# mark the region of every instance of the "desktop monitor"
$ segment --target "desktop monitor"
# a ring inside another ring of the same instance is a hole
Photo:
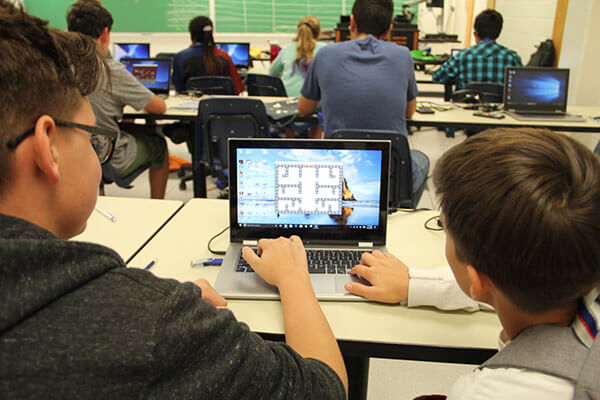
[[[504,94],[504,106],[505,110],[511,110],[519,112],[553,113],[566,112],[569,75],[569,69],[560,68],[526,67],[507,67],[505,71]]]
[[[451,57],[453,58],[457,56],[462,50],[463,49],[451,49]]]
[[[250,62],[250,44],[246,42],[247,43],[216,43],[217,48],[228,53],[236,67],[241,68],[249,68]]]
[[[171,75],[171,59],[147,58],[122,58],[121,62],[130,73],[134,76],[147,88],[156,94],[168,94]]]
[[[113,49],[113,58],[119,63],[122,57],[132,58],[146,58],[150,57],[150,43],[115,43]]]

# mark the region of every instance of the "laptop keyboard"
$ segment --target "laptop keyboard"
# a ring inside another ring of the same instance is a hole
[[[365,251],[361,250],[332,250],[328,249],[320,250],[307,250],[308,270],[310,274],[349,274],[350,270],[356,265],[360,263],[360,258]],[[254,272],[248,263],[240,256],[236,270],[238,272]]]

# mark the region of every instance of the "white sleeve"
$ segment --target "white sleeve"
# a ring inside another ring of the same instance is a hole
[[[433,269],[410,269],[409,272],[410,277],[407,303],[408,307],[427,306],[432,306],[441,310],[463,310],[468,311],[489,310],[493,310],[490,306],[473,300],[463,293],[458,285],[450,268],[448,267]]]
[[[446,400],[504,400],[508,399],[517,400],[533,399],[556,400],[572,399],[574,395],[574,385],[566,380],[539,372],[522,370],[515,368],[484,368],[476,369],[471,373],[459,377],[450,390]]]

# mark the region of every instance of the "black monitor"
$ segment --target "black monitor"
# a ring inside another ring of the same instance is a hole
[[[236,43],[232,42],[230,43],[216,43],[216,47],[221,50],[227,52],[230,57],[237,68],[249,68],[250,62],[250,44],[247,42],[238,42]]]
[[[155,58],[127,58],[123,57],[120,62],[125,65],[125,68],[143,84],[147,88],[156,94],[168,94],[171,75],[171,68],[172,60],[167,58],[163,59]]]
[[[128,58],[150,58],[150,43],[115,43],[113,47],[113,58],[118,62],[120,62],[121,58],[127,57]]]

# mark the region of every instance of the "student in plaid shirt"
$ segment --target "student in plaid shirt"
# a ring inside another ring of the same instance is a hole
[[[462,89],[470,82],[490,82],[502,84],[504,79],[504,73],[505,67],[514,66],[522,66],[521,58],[517,53],[495,42],[501,31],[503,22],[501,14],[494,10],[487,9],[480,13],[476,18],[474,27],[477,44],[466,49],[443,64],[433,75],[433,82],[440,83],[456,83],[456,89]]]

